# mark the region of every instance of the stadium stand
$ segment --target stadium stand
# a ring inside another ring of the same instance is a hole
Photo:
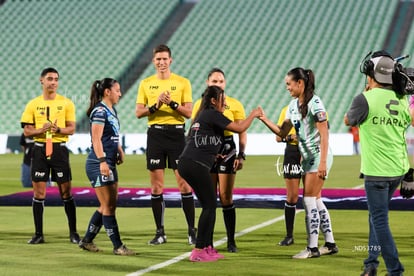
[[[314,69],[316,76],[317,93],[322,96],[329,112],[332,132],[347,132],[342,122],[343,116],[353,97],[364,89],[364,78],[359,72],[359,64],[368,51],[381,48],[394,12],[397,2],[393,1],[360,0],[346,1],[337,0],[329,1],[319,0],[313,1],[299,0],[295,1],[273,0],[246,0],[242,1],[232,0],[224,1],[210,0],[199,2],[190,13],[168,42],[173,51],[173,70],[189,78],[192,82],[194,99],[198,98],[204,89],[206,74],[211,67],[219,66],[227,73],[228,93],[240,99],[245,105],[247,113],[258,104],[262,105],[270,117],[276,121],[281,108],[289,102],[290,96],[285,89],[284,78],[287,71],[296,66]],[[119,106],[124,133],[145,132],[145,122],[137,121],[132,112],[139,82],[143,78],[155,72],[151,64],[124,97]],[[269,131],[259,122],[255,122],[249,132],[264,133]]]
[[[95,79],[100,79],[107,76],[118,78],[144,46],[152,37],[168,15],[173,11],[179,0],[154,0],[150,1],[142,0],[133,1],[111,0],[90,1],[86,0],[66,1],[62,0],[52,1],[43,0],[31,1],[23,0],[21,1],[6,1],[0,8],[0,17],[3,21],[0,25],[0,38],[2,42],[2,49],[0,53],[1,66],[0,72],[3,82],[1,98],[6,105],[7,111],[0,114],[1,125],[0,133],[19,134],[21,130],[19,122],[21,114],[27,101],[40,93],[39,74],[44,67],[56,67],[61,75],[60,87],[59,91],[73,100],[77,108],[77,115],[78,121],[84,116],[89,97],[90,86]]]
[[[289,93],[285,90],[284,77],[287,71],[296,66],[314,69],[316,76],[316,91],[323,99],[328,110],[332,132],[348,132],[342,122],[343,115],[353,97],[364,88],[364,78],[359,72],[359,64],[368,51],[382,48],[399,1],[355,0],[348,1],[336,0],[295,1],[277,0],[199,0],[183,22],[177,26],[171,38],[165,41],[173,50],[173,71],[189,78],[192,82],[194,101],[198,98],[204,89],[206,74],[211,67],[219,66],[227,73],[228,93],[238,98],[244,103],[247,112],[257,105],[262,105],[272,119],[276,121],[281,108],[290,101]],[[57,67],[61,74],[60,92],[72,98],[77,107],[78,122],[83,118],[89,95],[89,87],[93,80],[105,76],[118,78],[165,23],[166,18],[173,13],[180,0],[126,1],[119,0],[75,1],[20,0],[6,2],[0,6],[0,38],[2,42],[0,73],[3,83],[0,98],[9,110],[0,114],[0,133],[19,134],[21,130],[19,125],[20,115],[26,102],[39,93],[38,76],[42,68],[48,66]],[[130,88],[125,91],[118,108],[123,133],[142,133],[146,131],[146,120],[136,120],[134,113],[136,95],[139,81],[155,72],[150,63],[136,79]],[[411,30],[407,35],[406,53],[412,54],[414,34]],[[267,129],[259,122],[255,122],[249,132],[268,133]]]

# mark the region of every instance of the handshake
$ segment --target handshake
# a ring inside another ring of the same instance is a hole
[[[259,106],[251,111],[251,115],[252,115],[256,118],[257,118],[261,119],[265,117],[265,113],[261,106]]]
[[[405,175],[401,183],[400,194],[403,198],[407,199],[411,198],[414,194],[414,179],[413,175],[414,169],[412,168],[410,168],[408,172]]]

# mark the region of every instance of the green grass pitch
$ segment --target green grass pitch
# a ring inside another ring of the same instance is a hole
[[[140,254],[130,257],[116,256],[112,254],[111,244],[104,231],[97,236],[96,243],[105,251],[97,254],[83,251],[75,245],[69,243],[66,217],[62,207],[46,207],[44,215],[44,228],[46,243],[41,245],[31,245],[25,244],[33,232],[31,207],[0,207],[0,275],[139,275],[138,271],[148,271],[144,275],[320,275],[360,275],[363,260],[366,256],[368,228],[366,210],[330,210],[335,238],[341,252],[336,255],[304,260],[294,260],[290,257],[306,247],[306,235],[304,221],[304,212],[298,212],[295,227],[295,244],[289,247],[281,247],[276,244],[284,235],[283,209],[265,209],[243,208],[237,209],[237,225],[239,253],[234,254],[225,252],[225,230],[220,208],[217,212],[217,219],[214,239],[219,243],[218,250],[225,255],[225,259],[212,263],[190,263],[187,258],[172,260],[189,252],[193,248],[186,244],[186,226],[184,217],[180,208],[167,208],[165,224],[168,243],[160,246],[150,246],[146,243],[154,235],[154,226],[151,209],[147,208],[118,208],[117,215],[122,239],[126,245]],[[243,170],[237,175],[236,187],[284,187],[283,178],[277,175],[275,166],[278,156],[248,156]],[[410,211],[391,211],[390,222],[402,261],[406,269],[406,275],[414,275],[414,261],[412,257],[414,220]],[[334,165],[325,186],[329,188],[346,188],[361,187],[363,181],[359,177],[359,156],[335,156]],[[1,174],[0,179],[0,195],[8,194],[28,190],[20,186],[20,166],[22,155],[0,155]],[[143,155],[130,155],[119,169],[121,187],[148,187],[148,173],[145,168],[145,159]],[[85,155],[72,155],[73,186],[89,186],[84,170]],[[81,235],[85,232],[90,216],[96,207],[78,207],[78,228]],[[166,171],[166,187],[175,187],[173,175],[170,171]],[[382,259],[380,259],[379,275],[385,275],[386,271]],[[157,270],[153,267],[160,264],[166,264]],[[196,212],[197,219],[200,211],[197,207]]]

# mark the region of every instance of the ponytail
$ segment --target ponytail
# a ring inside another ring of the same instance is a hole
[[[305,118],[308,112],[308,104],[312,97],[313,97],[315,88],[315,79],[313,71],[310,69],[305,69],[298,67],[295,68],[289,71],[287,75],[291,76],[292,80],[296,81],[303,80],[305,85],[304,91],[305,97],[304,96],[304,101],[299,107],[299,111],[301,114],[303,119],[304,118]]]
[[[103,91],[101,83],[102,83],[101,80],[96,80],[92,85],[90,95],[90,103],[86,113],[88,117],[89,117],[93,109],[96,105],[98,103],[102,100],[103,95]]]
[[[86,113],[88,117],[89,117],[92,111],[96,105],[97,104],[103,99],[105,89],[111,89],[114,84],[119,82],[117,80],[110,78],[105,78],[101,80],[96,80],[92,85],[90,93],[90,103]]]

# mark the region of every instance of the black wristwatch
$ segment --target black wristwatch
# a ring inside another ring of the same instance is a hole
[[[173,101],[172,100],[169,104],[170,107],[174,110],[176,110],[178,108],[179,104],[177,102]]]
[[[238,155],[239,160],[241,158],[244,160],[246,160],[246,156],[244,152],[239,152]]]

